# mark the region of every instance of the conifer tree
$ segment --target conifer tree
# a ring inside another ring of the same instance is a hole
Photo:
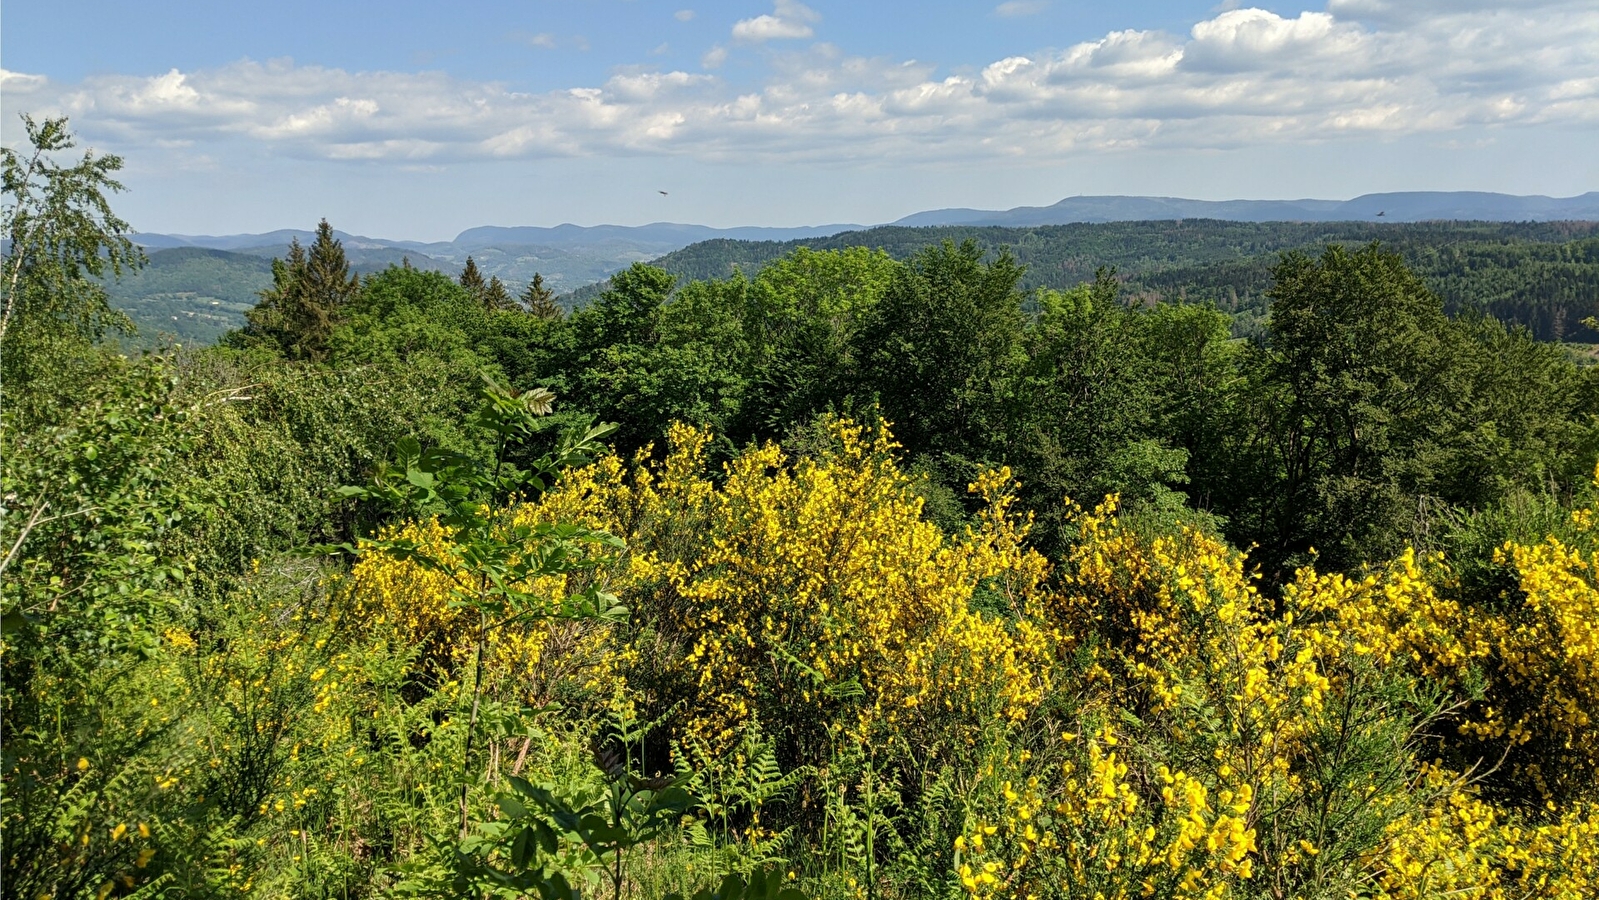
[[[305,271],[306,289],[313,302],[329,311],[334,318],[355,298],[360,288],[359,276],[352,274],[340,241],[334,238],[332,228],[324,217],[319,224],[309,255]]]
[[[459,284],[468,290],[476,297],[481,297],[487,289],[487,285],[473,258],[469,255],[459,279]]]
[[[535,273],[532,280],[521,296],[521,303],[530,314],[548,321],[563,318],[563,310],[555,302],[555,291],[546,287],[541,273]]]
[[[296,237],[291,243],[287,259],[273,259],[273,286],[261,292],[258,305],[246,313],[246,336],[275,347],[288,358],[318,361],[325,357],[328,339],[343,310],[360,291],[359,276],[352,275],[340,241],[333,237],[331,226],[322,219],[309,253]]]
[[[488,284],[482,293],[483,302],[486,309],[491,311],[515,309],[515,304],[503,283],[497,276],[491,276]]]

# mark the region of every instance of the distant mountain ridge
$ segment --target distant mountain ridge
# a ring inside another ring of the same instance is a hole
[[[1149,196],[1073,196],[1048,206],[1025,206],[1004,210],[954,208],[920,211],[887,224],[910,227],[941,226],[1033,227],[1059,224],[1196,219],[1249,222],[1432,221],[1599,221],[1599,190],[1567,198],[1468,191],[1420,192],[1371,193],[1348,200],[1237,200],[1215,201]],[[536,271],[568,288],[589,280],[593,263],[613,271],[635,260],[650,258],[708,240],[783,241],[825,237],[874,226],[850,224],[791,227],[715,227],[658,221],[647,225],[482,226],[466,229],[450,241],[437,242],[376,238],[335,231],[359,269],[365,256],[378,268],[407,255],[424,267],[458,271],[469,253],[490,273],[520,282]],[[315,235],[307,229],[282,229],[261,234],[205,235],[138,233],[133,240],[151,250],[193,247],[278,256],[293,238],[307,244]],[[548,270],[552,265],[575,269],[570,273]]]
[[[457,236],[453,243],[461,247],[492,246],[503,244],[557,246],[575,246],[611,241],[672,245],[674,249],[705,240],[721,239],[742,240],[789,240],[828,236],[846,231],[859,230],[867,226],[855,224],[840,224],[806,227],[743,227],[725,228],[662,222],[639,226],[619,226],[613,225],[581,226],[566,224],[553,227],[520,226],[516,227],[485,226],[468,229]]]
[[[1251,222],[1323,222],[1384,220],[1402,222],[1446,220],[1467,221],[1524,221],[1599,220],[1599,190],[1568,198],[1465,192],[1399,192],[1367,194],[1345,201],[1309,199],[1208,201],[1166,197],[1128,196],[1075,196],[1044,207],[1018,207],[1007,210],[945,209],[920,212],[899,219],[891,224],[910,227],[953,225],[1027,227],[1062,224],[1189,219],[1193,218]]]
[[[777,227],[718,228],[674,223],[654,223],[641,226],[484,226],[464,230],[453,241],[433,242],[376,238],[334,230],[354,270],[361,272],[377,271],[408,259],[414,267],[458,274],[471,255],[485,275],[497,276],[517,290],[538,272],[553,289],[564,291],[598,281],[634,262],[647,260],[705,240],[776,241],[818,238],[865,227],[851,224],[783,228]],[[152,254],[189,247],[271,258],[282,256],[293,239],[308,245],[316,235],[304,229],[281,229],[261,234],[205,235],[138,233],[131,238]]]
[[[893,241],[914,243],[928,236],[889,234],[908,228],[1028,228],[1120,222],[1365,223],[1377,238],[1384,224],[1440,220],[1499,222],[1599,221],[1598,191],[1567,198],[1472,192],[1407,192],[1370,194],[1344,201],[1311,199],[1210,201],[1146,196],[1077,196],[1046,206],[1004,210],[946,209],[917,212],[885,227],[845,224],[799,227],[714,227],[664,222],[638,226],[485,226],[465,229],[452,240],[432,242],[377,238],[335,231],[355,272],[371,273],[408,260],[413,267],[458,275],[470,254],[485,276],[498,276],[516,295],[537,272],[552,289],[576,302],[599,290],[593,287],[634,262],[659,260],[677,273],[703,277],[725,277],[730,259],[753,265],[791,242],[854,244]],[[201,235],[142,233],[131,237],[149,252],[151,267],[142,274],[111,287],[114,302],[147,330],[172,332],[189,342],[209,343],[228,328],[237,327],[258,291],[270,284],[269,258],[284,256],[291,239],[308,245],[315,237],[311,230],[282,229],[261,234]]]

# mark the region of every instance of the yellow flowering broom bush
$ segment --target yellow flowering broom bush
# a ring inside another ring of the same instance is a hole
[[[1513,898],[1546,898],[1550,900],[1578,900],[1599,895],[1599,809],[1590,804],[1576,804],[1561,815],[1541,824],[1525,825],[1518,816],[1484,800],[1457,775],[1431,765],[1423,773],[1428,786],[1439,790],[1439,800],[1428,808],[1403,817],[1391,824],[1384,842],[1372,861],[1377,874],[1374,896],[1382,900],[1419,900],[1436,897],[1461,897],[1473,900],[1509,900]]]
[[[397,646],[415,648],[415,668],[436,678],[457,675],[470,661],[479,624],[475,611],[456,602],[460,578],[392,553],[362,553],[348,576],[346,615]],[[485,660],[484,684],[509,693],[529,704],[540,705],[575,690],[608,700],[619,692],[614,655],[610,651],[610,624],[596,620],[542,619],[512,623],[491,633]],[[393,528],[382,537],[413,541],[435,559],[450,559],[456,551],[450,542],[448,530],[434,518]],[[574,575],[564,574],[542,577],[523,588],[536,595],[553,598],[568,597]],[[513,522],[547,521],[547,510],[529,504],[514,511]]]
[[[1061,736],[1067,757],[1053,771],[1026,775],[1027,752],[1003,761],[1019,773],[1001,785],[997,811],[976,818],[967,832],[956,839],[957,873],[962,888],[973,897],[1131,898],[1152,896],[1176,898],[1226,898],[1238,881],[1251,877],[1256,835],[1247,818],[1253,799],[1249,784],[1215,793],[1197,778],[1159,766],[1148,784],[1128,765],[1129,750],[1107,723],[1086,741],[1074,733]]]
[[[1047,564],[1024,545],[1027,523],[1010,514],[1009,474],[996,472],[973,486],[987,502],[975,526],[952,538],[921,517],[921,501],[893,459],[891,438],[846,422],[834,425],[835,451],[819,459],[792,459],[774,444],[750,450],[728,465],[717,480],[704,461],[708,433],[683,426],[672,429],[670,451],[658,466],[637,465],[629,478],[613,460],[573,473],[541,503],[542,514],[597,524],[625,537],[632,550],[619,594],[646,627],[628,652],[654,666],[651,686],[665,702],[681,701],[684,733],[713,744],[727,743],[749,719],[815,738],[862,737],[877,728],[929,741],[964,722],[1024,718],[1047,691],[1052,638],[1028,612],[1038,602]],[[1010,615],[976,613],[968,601],[980,586],[1001,596]]]
[[[1483,660],[1489,679],[1487,700],[1462,729],[1507,749],[1511,777],[1536,789],[1545,799],[1599,799],[1599,661],[1599,535],[1594,531],[1599,504],[1573,514],[1580,544],[1567,544],[1552,536],[1537,545],[1506,544],[1494,560],[1513,569],[1517,582],[1516,596],[1506,597],[1505,613],[1491,616],[1475,609],[1465,627],[1465,640]]]
[[[1359,579],[1303,572],[1290,594],[1310,589],[1323,595],[1320,603],[1351,637],[1348,650],[1369,656],[1383,667],[1403,667],[1415,678],[1449,688],[1463,702],[1458,724],[1439,749],[1463,768],[1497,767],[1490,783],[1511,799],[1558,803],[1599,800],[1599,738],[1594,719],[1599,713],[1599,538],[1595,530],[1598,502],[1572,513],[1572,537],[1564,541],[1552,535],[1537,544],[1507,543],[1494,551],[1493,564],[1503,569],[1509,589],[1495,597],[1466,597],[1441,554],[1420,559],[1413,551]]]
[[[1071,508],[1079,538],[1056,569],[1026,544],[1030,521],[1011,512],[1011,474],[999,469],[971,485],[981,507],[958,535],[929,523],[887,433],[835,422],[830,450],[797,459],[773,444],[750,449],[716,471],[706,461],[709,432],[678,425],[659,461],[647,447],[630,464],[611,456],[570,472],[542,498],[509,511],[515,523],[570,522],[619,536],[628,548],[598,568],[522,588],[555,598],[575,590],[571,577],[600,579],[633,613],[628,624],[528,622],[491,640],[485,679],[532,702],[578,687],[662,714],[671,733],[716,753],[754,726],[776,735],[788,764],[824,769],[841,758],[939,759],[968,791],[945,838],[948,886],[974,897],[1379,897],[1591,897],[1599,865],[1593,805],[1597,557],[1590,541],[1504,545],[1495,558],[1517,586],[1495,605],[1469,601],[1441,555],[1411,553],[1351,575],[1303,570],[1274,597],[1259,591],[1244,556],[1202,528],[1136,529],[1119,516],[1114,496],[1091,512]],[[349,613],[373,634],[418,649],[423,666],[447,673],[464,670],[476,623],[453,603],[449,575],[382,554],[366,554],[348,578]],[[448,553],[446,530],[425,520],[396,532],[437,554]],[[1495,806],[1503,779],[1535,788],[1537,809]],[[1578,511],[1577,534],[1590,535],[1594,510]],[[901,848],[926,839],[898,834],[881,843]]]

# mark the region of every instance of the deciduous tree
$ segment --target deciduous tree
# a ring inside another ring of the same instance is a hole
[[[5,382],[26,374],[26,367],[54,346],[92,344],[109,329],[133,330],[127,318],[110,307],[100,278],[143,265],[144,256],[127,236],[131,226],[112,212],[106,194],[124,189],[113,176],[123,165],[121,157],[87,151],[77,163],[65,166],[53,157],[76,146],[64,116],[37,121],[23,114],[27,137],[25,149],[0,148],[5,209],[0,218],[5,244],[0,270],[0,352]]]

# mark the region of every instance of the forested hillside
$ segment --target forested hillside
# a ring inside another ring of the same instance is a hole
[[[894,250],[784,248],[747,275],[688,278],[636,263],[574,313],[546,287],[399,266],[357,273],[328,223],[276,261],[244,324],[213,347],[124,356],[113,341],[130,327],[101,285],[141,261],[108,203],[120,159],[96,156],[55,168],[5,148],[9,235],[0,321],[4,747],[0,842],[8,897],[87,897],[837,898],[1593,898],[1599,881],[1599,366],[1579,367],[1558,346],[1481,315],[1455,315],[1404,255],[1351,234],[1270,232],[1329,246],[1275,256],[1259,288],[1270,309],[1241,339],[1232,316],[1210,304],[1126,302],[1139,285],[1104,276],[1054,289],[1032,289],[1037,268],[1072,272],[1141,255],[1151,271],[1248,259],[1287,248],[1201,222],[1202,241],[1155,228],[1138,251],[1088,229],[1110,259],[1055,255],[1047,235],[992,245],[897,229]],[[1407,245],[1446,268],[1587,266],[1564,226],[1525,226],[1504,257],[1460,250],[1441,225]],[[29,121],[29,140],[58,157],[72,148],[64,120]]]
[[[1377,239],[1394,249],[1443,297],[1450,312],[1479,311],[1509,323],[1526,325],[1539,339],[1594,343],[1599,337],[1581,323],[1599,310],[1599,223],[1258,224],[1211,221],[1117,223],[1020,229],[975,227],[882,228],[790,242],[705,241],[664,256],[654,263],[683,279],[722,278],[738,269],[748,274],[801,246],[823,249],[859,246],[882,249],[898,260],[943,240],[974,240],[990,254],[1006,247],[1027,267],[1022,288],[1064,288],[1090,281],[1101,266],[1115,267],[1128,302],[1210,302],[1233,315],[1238,334],[1258,334],[1272,268],[1284,250],[1317,251],[1329,242],[1354,246]],[[224,331],[243,325],[243,311],[267,282],[267,257],[286,252],[276,245],[239,252],[186,248],[150,250],[148,267],[108,286],[114,306],[134,319],[148,347],[169,336],[189,344],[214,342]],[[561,302],[569,308],[590,301],[605,288],[601,282],[572,291],[572,285],[600,279],[635,257],[613,255],[572,267],[568,250],[511,246],[508,252],[485,243],[493,234],[480,238],[475,250],[432,248],[435,255],[386,247],[349,253],[353,270],[371,274],[408,258],[414,267],[458,274],[469,255],[485,275],[522,285],[537,271],[552,289],[568,293]]]
[[[242,324],[244,313],[258,302],[259,292],[271,284],[271,259],[202,248],[178,248],[151,252],[146,265],[108,283],[106,289],[112,305],[129,316],[146,344],[155,345],[171,340],[190,345],[208,345]]]
[[[944,240],[972,240],[990,254],[1007,247],[1027,269],[1021,286],[1061,289],[1092,281],[1099,267],[1114,267],[1128,295],[1149,301],[1212,302],[1252,329],[1264,314],[1271,270],[1284,250],[1316,251],[1330,243],[1355,246],[1375,241],[1396,252],[1444,298],[1451,312],[1474,310],[1529,328],[1542,340],[1599,341],[1599,335],[1580,323],[1599,312],[1599,264],[1595,260],[1599,222],[1509,223],[1259,223],[1189,220],[1011,228],[958,226],[913,228],[885,227],[805,241],[775,242],[708,241],[666,255],[654,263],[684,279],[724,278],[739,270],[748,274],[804,245],[814,249],[875,248],[899,260]],[[576,293],[576,303],[595,295],[597,287]]]

